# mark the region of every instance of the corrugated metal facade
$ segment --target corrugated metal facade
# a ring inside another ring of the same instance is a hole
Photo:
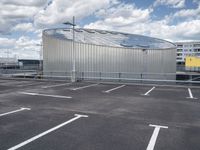
[[[113,47],[97,45],[82,43],[75,42],[75,49],[76,67],[77,77],[80,78],[84,73],[84,77],[103,77],[118,78],[120,73],[121,78],[141,78],[141,74],[143,74],[142,78],[169,79],[175,79],[175,75],[171,76],[163,75],[160,74],[175,74],[176,70],[176,48],[160,49],[152,49],[144,50],[140,48],[131,48]],[[72,50],[73,44],[72,40],[67,40],[54,37],[49,35],[43,34],[43,62],[44,72],[72,72]]]

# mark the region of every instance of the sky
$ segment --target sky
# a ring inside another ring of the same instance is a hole
[[[73,16],[75,16],[77,26],[87,28],[109,30],[144,35],[163,39],[175,42],[176,41],[200,41],[200,0],[22,0],[0,0],[0,57],[13,57],[21,59],[39,59],[42,40],[42,30],[49,28],[66,27],[62,23],[67,21],[71,21]]]

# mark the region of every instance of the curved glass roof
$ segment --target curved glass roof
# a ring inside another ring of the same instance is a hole
[[[117,47],[134,48],[153,49],[159,49],[174,48],[175,46],[174,44],[167,41],[155,38],[140,35],[123,33],[118,32],[101,30],[89,29],[84,29],[78,28],[80,29],[75,29],[75,41],[78,42],[91,44],[100,45],[112,46]],[[58,29],[48,29],[44,31],[45,34],[58,38],[69,40],[73,40],[73,29],[64,29],[60,28]]]

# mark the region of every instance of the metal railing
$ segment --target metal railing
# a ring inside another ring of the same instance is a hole
[[[104,81],[119,82],[126,82],[147,83],[168,84],[193,84],[200,85],[200,73],[148,73],[138,73],[118,72],[76,72],[75,74],[77,83],[79,81],[86,81],[90,80],[102,82]],[[31,70],[9,70],[5,71],[1,71],[1,77],[14,78],[27,78],[43,80],[71,80],[72,76],[72,72],[59,72],[61,71],[53,72],[46,72]]]
[[[177,65],[176,68],[177,71],[188,72],[199,72],[200,74],[200,67],[187,67],[184,65]]]

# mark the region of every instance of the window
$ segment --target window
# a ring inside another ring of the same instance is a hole
[[[184,45],[185,49],[186,48],[190,47],[190,45]]]
[[[177,54],[177,56],[182,56],[182,54]]]
[[[177,49],[177,52],[182,52],[182,49]]]
[[[183,45],[178,44],[177,47],[183,47]]]
[[[195,44],[192,46],[196,47],[200,47],[200,44]]]

